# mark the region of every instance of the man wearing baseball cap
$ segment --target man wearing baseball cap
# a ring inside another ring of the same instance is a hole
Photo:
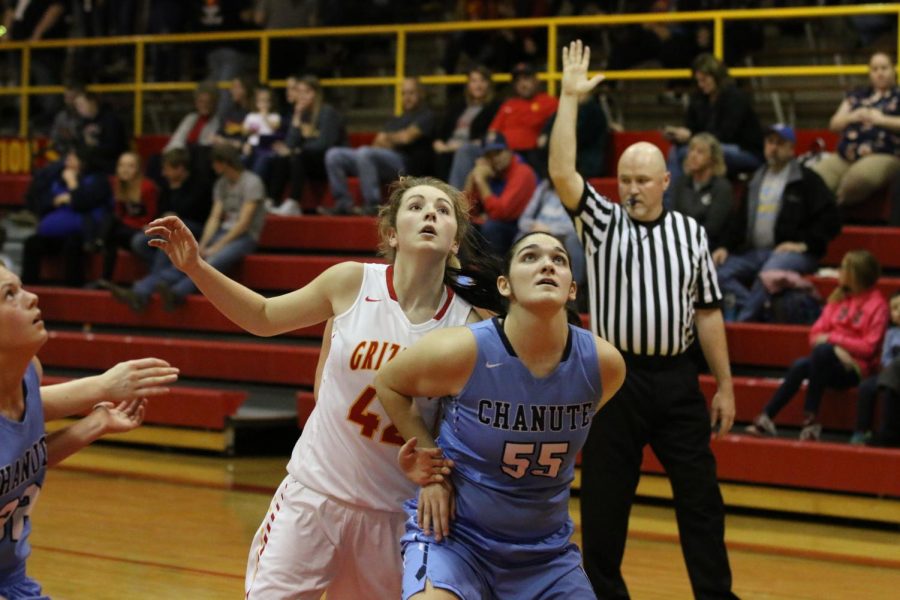
[[[834,197],[817,174],[799,163],[795,156],[796,135],[791,125],[776,123],[766,129],[764,144],[765,164],[755,172],[748,186],[745,206],[737,212],[730,232],[726,232],[722,247],[715,249],[711,256],[718,267],[719,285],[728,300],[734,298],[735,315],[726,314],[726,318],[739,321],[758,321],[769,297],[760,277],[761,273],[774,270],[787,270],[803,274],[813,272],[826,251],[828,242],[840,232],[840,221]]]
[[[537,142],[547,120],[556,112],[558,100],[539,90],[540,85],[533,65],[522,61],[514,66],[511,72],[514,95],[501,105],[488,130],[504,135],[510,149],[518,153],[535,168],[539,167],[538,161]]]
[[[519,156],[510,149],[503,134],[489,132],[482,147],[482,156],[477,160],[474,168],[466,180],[464,191],[474,200],[479,202],[484,211],[485,217],[480,229],[492,250],[498,256],[503,256],[512,244],[518,229],[518,220],[529,201],[537,185],[537,178],[533,169]]]

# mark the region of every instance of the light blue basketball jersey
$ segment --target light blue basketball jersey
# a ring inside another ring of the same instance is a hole
[[[567,344],[558,367],[546,377],[535,378],[517,356],[503,331],[501,320],[493,319],[469,326],[476,338],[479,353],[472,375],[458,396],[445,399],[438,444],[455,463],[452,479],[456,489],[457,513],[450,530],[462,535],[506,541],[531,543],[553,539],[564,546],[573,527],[568,512],[568,502],[577,454],[585,442],[601,393],[601,383],[595,339],[590,332],[570,325]]]
[[[33,365],[29,365],[22,383],[25,396],[25,409],[22,421],[15,422],[0,416],[0,537],[0,591],[14,579],[24,576],[26,560],[30,553],[29,537],[31,525],[29,516],[43,483],[47,464],[47,452],[44,419],[38,375]]]

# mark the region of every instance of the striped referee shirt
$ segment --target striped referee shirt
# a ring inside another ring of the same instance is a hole
[[[594,332],[621,350],[634,354],[654,356],[673,356],[684,352],[693,343],[695,308],[718,307],[722,298],[704,229],[694,219],[683,214],[666,210],[653,222],[633,221],[622,206],[601,195],[585,180],[585,188],[578,208],[573,214],[586,254],[591,322]]]

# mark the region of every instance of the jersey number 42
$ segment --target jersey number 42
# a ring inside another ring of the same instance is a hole
[[[353,403],[348,413],[348,419],[361,426],[361,434],[366,438],[374,439],[381,425],[382,415],[369,411],[368,407],[376,397],[376,391],[374,387],[368,385]],[[380,442],[388,444],[402,446],[404,441],[396,427],[392,424],[388,424],[380,433]]]

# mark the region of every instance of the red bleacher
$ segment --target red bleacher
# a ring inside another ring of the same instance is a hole
[[[232,417],[248,396],[245,392],[205,388],[177,386],[172,388],[168,395],[153,398],[147,405],[144,419],[145,423],[219,430],[225,429],[227,418]],[[64,382],[69,378],[47,376],[42,379],[42,385],[51,385]],[[100,369],[107,365],[100,365]]]

